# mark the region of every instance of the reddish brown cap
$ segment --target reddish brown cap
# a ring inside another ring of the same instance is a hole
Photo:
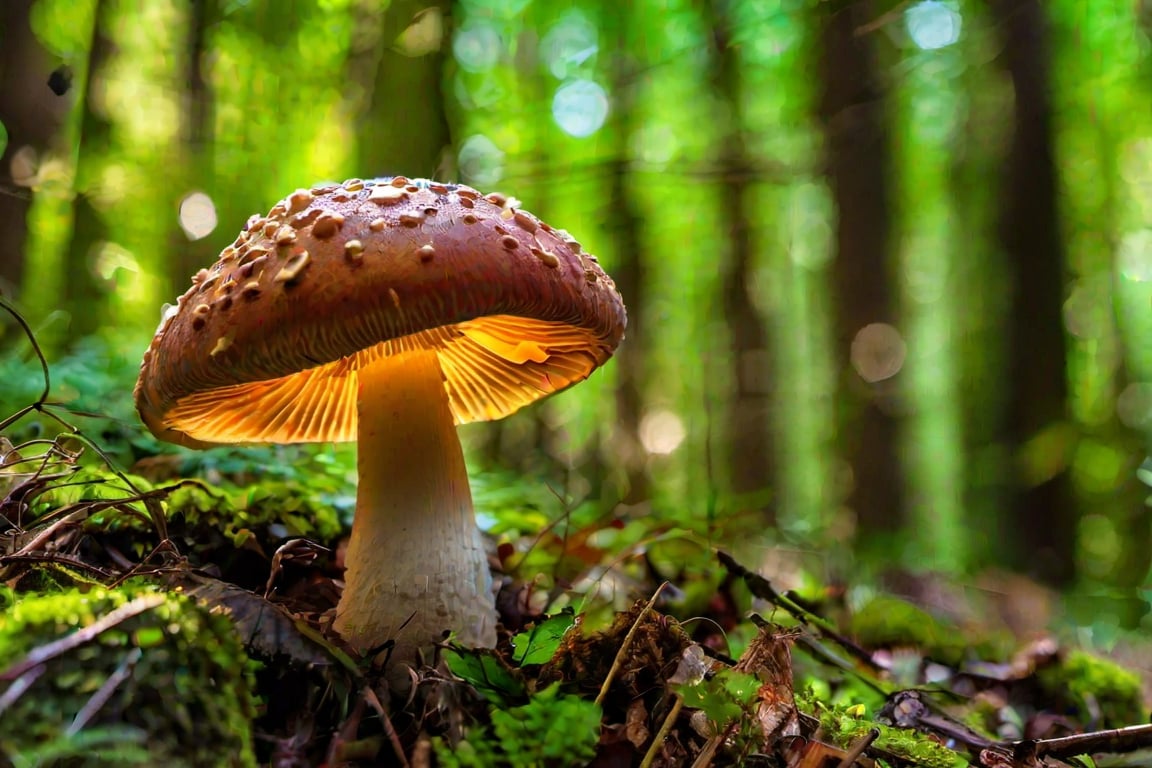
[[[191,287],[167,313],[144,357],[135,392],[136,406],[149,429],[160,439],[191,446],[231,443],[345,441],[356,439],[357,370],[367,362],[418,347],[437,350],[456,423],[496,419],[581,380],[609,358],[624,335],[626,311],[612,281],[572,237],[519,209],[516,200],[495,194],[484,196],[469,187],[399,177],[299,189],[262,216],[254,216],[212,268],[198,272]]]

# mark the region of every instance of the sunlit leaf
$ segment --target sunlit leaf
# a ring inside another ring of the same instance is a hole
[[[564,635],[575,623],[575,613],[570,607],[560,613],[539,621],[531,630],[517,634],[512,641],[515,648],[513,659],[519,665],[541,664],[550,660],[558,649]]]

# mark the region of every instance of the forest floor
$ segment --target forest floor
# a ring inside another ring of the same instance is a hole
[[[759,574],[763,566],[697,543],[693,559],[657,557],[651,521],[626,538],[637,522],[601,515],[574,525],[523,525],[530,533],[503,536],[492,557],[502,629],[496,649],[470,650],[445,642],[401,691],[388,685],[388,646],[364,658],[344,646],[329,626],[341,591],[343,531],[339,483],[322,473],[309,481],[253,471],[269,454],[248,461],[230,454],[192,468],[179,456],[156,454],[117,470],[115,443],[137,438],[105,429],[94,439],[49,405],[45,394],[0,424],[0,765],[351,766],[654,766],[976,766],[1152,765],[1152,731],[1141,673],[1152,666],[1152,652],[1138,642],[1116,641],[1111,661],[1067,642],[1068,634],[1046,630],[1051,611],[1028,612],[1058,599],[1035,584],[1001,573],[973,590],[927,574],[906,575],[865,591],[809,579],[806,587],[786,591]]]

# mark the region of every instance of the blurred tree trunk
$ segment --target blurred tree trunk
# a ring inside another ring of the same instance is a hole
[[[604,132],[615,141],[613,157],[607,162],[609,188],[606,213],[606,228],[612,238],[618,263],[613,272],[616,286],[628,309],[628,340],[615,356],[617,421],[615,457],[624,473],[627,485],[622,501],[627,504],[637,504],[649,500],[651,484],[646,465],[647,455],[639,436],[640,423],[643,416],[643,388],[647,358],[646,317],[648,276],[640,227],[641,218],[632,188],[632,148],[635,89],[639,74],[637,65],[630,55],[631,29],[634,23],[630,3],[608,2],[604,26],[615,34],[609,38],[609,50],[613,51],[610,67],[612,106]]]
[[[1009,153],[1000,190],[1000,239],[1007,259],[1012,295],[1008,324],[1008,390],[1006,437],[1017,463],[1028,467],[1022,480],[1018,476],[1008,535],[1012,544],[1013,566],[1060,586],[1071,582],[1075,573],[1076,512],[1069,470],[1070,448],[1060,436],[1067,431],[1067,365],[1062,307],[1064,299],[1065,258],[1060,237],[1051,114],[1048,29],[1040,0],[992,0],[991,7],[1003,39],[1001,62],[1012,80],[1016,99]]]
[[[31,204],[32,190],[13,178],[13,159],[18,151],[30,147],[38,156],[49,148],[73,99],[69,93],[58,95],[49,87],[49,78],[55,64],[31,29],[30,16],[33,0],[4,0],[0,5],[0,121],[8,135],[7,144],[0,153],[0,252],[0,293],[15,298],[23,279],[25,262],[24,245],[27,234],[26,217]]]
[[[835,348],[835,363],[838,368],[838,434],[852,476],[846,503],[855,513],[862,536],[898,529],[905,518],[903,482],[898,449],[899,431],[897,378],[869,383],[860,378],[850,363],[853,340],[865,326],[875,323],[895,323],[895,282],[890,265],[892,251],[891,156],[887,102],[874,48],[877,32],[862,31],[879,13],[870,0],[839,0],[818,4],[821,92],[818,111],[824,134],[825,168],[837,210],[834,260],[832,265]]]
[[[207,39],[209,30],[218,22],[220,9],[217,0],[191,0],[187,22],[184,65],[187,87],[182,103],[183,115],[181,136],[187,186],[186,192],[207,188],[213,176],[214,144],[216,140],[214,115],[215,97],[205,71],[205,60],[209,52]],[[173,260],[163,277],[169,282],[164,291],[165,295],[178,296],[186,290],[190,277],[214,261],[213,239],[207,237],[194,241],[190,240],[179,227],[171,228]]]
[[[721,221],[726,225],[720,255],[722,303],[730,335],[732,380],[736,391],[728,398],[727,438],[731,491],[738,496],[738,504],[760,511],[766,524],[775,524],[775,505],[769,503],[774,453],[770,428],[770,383],[773,379],[767,328],[749,293],[755,284],[757,241],[753,214],[749,209],[749,189],[756,173],[748,153],[745,126],[745,103],[739,51],[734,41],[733,0],[706,0],[705,20],[712,33],[709,38],[711,79],[727,110],[719,130]]]
[[[350,77],[363,88],[363,107],[356,119],[359,125],[358,164],[365,177],[400,175],[437,178],[454,169],[444,93],[444,66],[446,55],[451,49],[448,31],[449,0],[394,0],[381,15],[377,3],[359,3],[354,15],[356,27],[362,29],[350,57]]]
[[[967,536],[972,565],[978,568],[1004,563],[1009,546],[1005,536],[997,535],[1009,504],[1009,484],[1014,476],[1006,457],[1003,430],[1006,390],[1003,377],[1007,361],[1004,326],[1009,304],[1006,269],[996,229],[999,225],[998,196],[994,183],[1004,164],[1011,132],[1002,116],[1011,108],[1011,87],[1004,73],[994,66],[967,66],[956,82],[967,113],[956,136],[957,145],[951,156],[950,197],[965,240],[949,249],[955,296],[961,297],[955,312],[954,333],[963,438],[965,485],[962,501],[965,521],[975,535]],[[964,32],[959,42],[965,58],[970,61],[999,45],[987,5],[972,4],[964,9]]]
[[[71,321],[67,334],[72,339],[90,335],[101,327],[106,309],[107,290],[101,281],[97,266],[100,249],[107,243],[108,227],[94,201],[101,164],[111,139],[111,124],[94,110],[93,91],[101,81],[105,65],[113,50],[113,42],[108,34],[115,20],[113,4],[103,0],[97,0],[89,50],[84,108],[77,140],[77,158],[72,232],[65,255],[63,305],[71,315]]]

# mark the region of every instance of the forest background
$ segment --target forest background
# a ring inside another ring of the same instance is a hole
[[[24,312],[58,373],[52,398],[111,417],[100,428],[126,466],[160,449],[139,427],[130,402],[136,368],[162,312],[245,223],[297,187],[354,177],[429,176],[517,196],[526,208],[577,236],[614,277],[629,309],[628,337],[613,362],[586,383],[499,423],[463,428],[485,528],[544,528],[563,518],[595,544],[630,551],[663,545],[669,562],[722,543],[777,577],[832,583],[890,569],[939,573],[962,584],[993,569],[1024,574],[1065,592],[1068,617],[1106,639],[1112,629],[1148,627],[1152,521],[1141,471],[1152,415],[1152,113],[1151,5],[1130,0],[666,0],[252,1],[242,0],[4,0],[0,11],[0,290]],[[7,414],[36,398],[38,367],[16,325],[4,317],[1,401]],[[310,449],[351,470],[351,450]],[[268,471],[287,471],[292,454],[275,452]]]

